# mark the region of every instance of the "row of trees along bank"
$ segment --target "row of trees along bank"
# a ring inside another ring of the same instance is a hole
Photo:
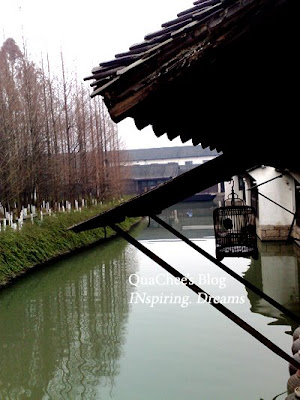
[[[110,120],[105,107],[99,96],[91,101],[88,88],[84,87],[75,74],[71,77],[67,74],[62,52],[59,71],[54,75],[48,57],[42,60],[38,65],[29,59],[25,46],[22,51],[11,37],[5,41],[0,50],[0,202],[7,213],[16,208],[19,212],[22,207],[31,204],[38,208],[46,201],[53,208],[67,201],[71,202],[96,199],[100,201],[120,197],[122,191],[119,152],[119,142],[116,125]]]

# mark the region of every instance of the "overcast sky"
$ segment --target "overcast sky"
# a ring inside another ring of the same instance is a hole
[[[192,6],[193,0],[87,0],[83,1],[69,0],[52,0],[48,1],[38,0],[0,0],[0,38],[2,43],[5,38],[12,37],[22,48],[23,36],[30,53],[35,59],[40,58],[41,53],[49,53],[50,58],[53,63],[58,62],[61,48],[64,54],[67,67],[71,70],[76,66],[79,78],[82,79],[86,76],[90,75],[91,69],[101,62],[113,59],[115,54],[126,51],[132,44],[141,42],[146,34],[158,30],[161,24],[176,17],[177,13]],[[156,138],[151,128],[146,128],[140,132],[136,129],[132,119],[128,119],[118,124],[120,136],[127,148],[159,147],[166,146],[181,145],[180,140],[168,141],[165,134],[162,138]]]

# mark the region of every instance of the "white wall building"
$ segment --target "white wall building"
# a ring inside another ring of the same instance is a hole
[[[296,184],[295,177],[291,174],[287,172],[283,174],[275,170],[275,168],[262,166],[249,171],[247,177],[234,177],[232,182],[226,182],[225,187],[225,199],[230,193],[232,185],[234,181],[234,191],[240,198],[244,200],[247,205],[251,205],[255,207],[257,211],[257,235],[262,240],[286,240],[293,224],[297,206],[296,201]]]

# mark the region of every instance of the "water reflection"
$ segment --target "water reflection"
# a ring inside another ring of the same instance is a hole
[[[300,259],[296,252],[295,246],[278,243],[265,243],[259,242],[259,250],[260,256],[258,260],[252,260],[250,267],[245,274],[245,278],[254,284],[282,305],[298,314],[300,313],[299,300],[300,295],[299,288],[299,275]],[[287,325],[291,324],[294,330],[295,324],[287,318],[278,310],[249,290],[247,290],[252,312],[261,314],[265,316],[277,319],[270,324],[277,325]]]
[[[130,290],[128,276],[135,271],[135,253],[128,254],[125,241],[117,240],[109,244],[69,258],[22,280],[1,293],[0,330],[1,353],[0,360],[0,399],[102,399],[99,387],[113,387],[115,378],[119,371],[119,361],[126,331],[126,324],[128,316]]]
[[[217,207],[213,201],[209,201],[207,202],[189,202],[177,204],[165,210],[159,217],[177,230],[183,233],[187,237],[191,239],[196,238],[214,236],[213,215],[213,210]],[[174,235],[165,229],[162,229],[158,223],[150,219],[150,223],[149,227],[141,232],[139,236],[139,240],[149,240],[174,239]]]
[[[181,400],[187,396],[206,400],[220,397],[220,387],[223,399],[269,399],[284,390],[288,377],[287,365],[242,330],[222,316],[208,304],[199,304],[184,285],[143,285],[135,289],[129,282],[129,275],[135,273],[144,278],[155,277],[163,272],[156,264],[122,240],[114,240],[108,244],[77,255],[31,275],[4,291],[0,295],[0,399],[88,399],[143,400],[164,399]],[[228,266],[251,281],[287,307],[297,309],[299,292],[299,261],[291,246],[268,245],[260,247],[261,256],[258,261],[241,258],[229,258],[225,260]],[[213,295],[246,297],[247,293],[244,287],[185,244],[176,240],[169,232],[160,228],[152,221],[150,227],[136,233],[143,244],[185,274],[195,278],[201,274],[226,280],[226,287],[222,288],[206,283],[203,288]],[[162,217],[193,240],[200,241],[203,249],[214,255],[215,246],[212,223],[213,203],[191,204],[186,203],[167,210]],[[289,352],[291,341],[284,333],[288,324],[279,312],[249,291],[250,304],[227,304],[230,309]],[[128,304],[133,290],[140,294],[190,296],[191,303],[185,308],[175,304],[158,304],[152,308],[146,304]],[[286,326],[270,326],[270,316],[276,324]],[[267,317],[261,317],[252,313],[260,313]]]

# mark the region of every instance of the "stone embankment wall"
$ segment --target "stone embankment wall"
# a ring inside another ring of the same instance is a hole
[[[290,229],[290,225],[259,225],[258,220],[257,223],[257,234],[261,241],[283,241],[287,240]]]

